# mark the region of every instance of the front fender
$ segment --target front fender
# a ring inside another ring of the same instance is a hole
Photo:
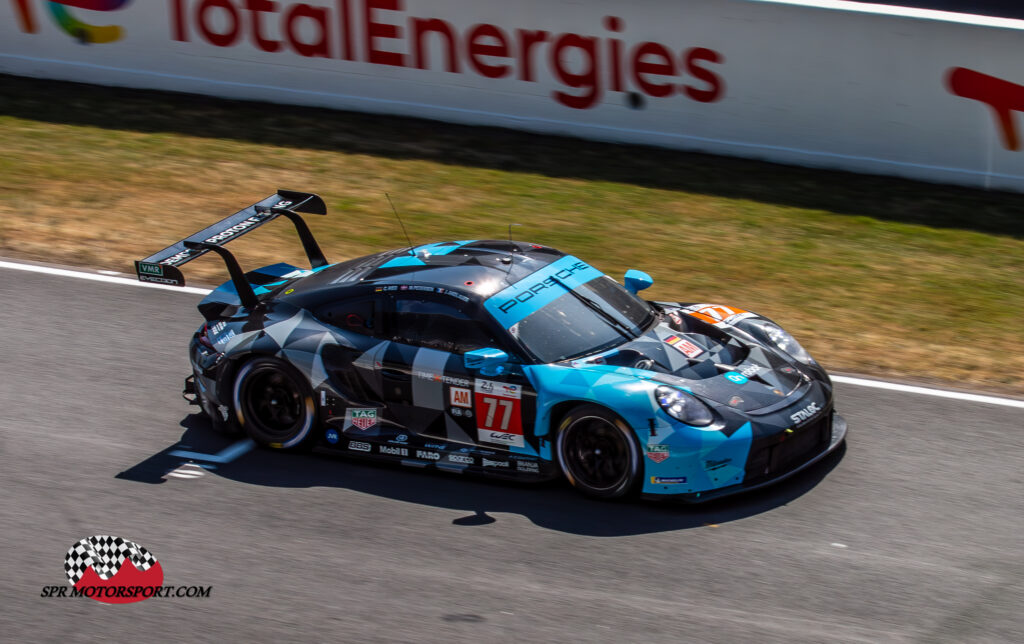
[[[524,366],[524,371],[537,393],[537,409],[534,427],[537,436],[547,436],[552,432],[551,414],[556,405],[568,401],[597,404],[607,408],[621,417],[636,433],[642,444],[651,434],[652,428],[656,435],[659,429],[668,432],[672,430],[664,414],[660,414],[654,396],[654,390],[661,384],[651,379],[649,372],[625,367],[614,367],[606,365],[590,365],[583,367],[575,367],[568,364],[547,364]]]

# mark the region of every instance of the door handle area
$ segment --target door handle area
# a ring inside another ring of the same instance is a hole
[[[394,380],[407,381],[411,379],[411,375],[410,374],[397,369],[385,368],[380,371],[384,377]]]

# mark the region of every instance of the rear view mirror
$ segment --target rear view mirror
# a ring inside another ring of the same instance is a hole
[[[653,283],[653,278],[645,272],[633,269],[629,269],[625,274],[624,279],[625,288],[631,293],[635,295],[640,291],[650,287]]]
[[[490,376],[497,376],[504,372],[504,367],[509,357],[507,353],[497,348],[482,348],[464,353],[464,366],[470,370],[479,370],[481,375]]]

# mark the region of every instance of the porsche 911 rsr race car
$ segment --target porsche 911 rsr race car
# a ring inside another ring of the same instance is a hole
[[[325,204],[315,194],[281,191],[135,264],[140,281],[184,285],[179,266],[211,250],[222,256],[232,277],[198,304],[205,319],[189,346],[193,373],[186,381],[186,394],[223,430],[242,430],[261,445],[282,450],[323,448],[355,457],[397,462],[409,466],[524,480],[543,480],[563,476],[584,494],[612,499],[634,493],[700,501],[761,486],[788,477],[836,449],[844,439],[847,424],[833,409],[833,389],[827,374],[789,334],[764,316],[720,304],[644,301],[636,293],[653,282],[644,272],[629,270],[622,286],[586,261],[539,244],[500,240],[447,241],[389,251],[329,264],[298,212],[326,214]],[[275,264],[246,273],[222,245],[282,215],[294,221],[312,268]]]

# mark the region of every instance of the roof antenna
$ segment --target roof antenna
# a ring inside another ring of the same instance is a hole
[[[385,191],[385,195],[390,205],[397,220],[398,220],[402,230],[409,244],[409,251],[412,255],[413,245],[404,226],[404,224],[400,218],[394,205],[388,193]]]
[[[511,251],[507,257],[501,257],[500,261],[506,263],[508,267],[506,273],[505,280],[508,284],[508,277],[510,274],[513,264],[513,260],[512,253]],[[521,226],[521,224],[515,223],[508,223],[508,239],[511,245],[512,239],[512,232],[511,230],[513,226]]]

